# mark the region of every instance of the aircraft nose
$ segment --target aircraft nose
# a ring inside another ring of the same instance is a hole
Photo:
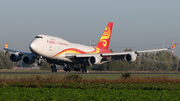
[[[31,51],[35,50],[36,46],[34,42],[30,42],[32,43],[29,45],[29,47]]]

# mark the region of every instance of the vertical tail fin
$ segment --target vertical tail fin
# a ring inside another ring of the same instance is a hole
[[[113,25],[112,21],[111,23],[110,21],[104,31],[104,32],[101,37],[96,47],[104,49],[108,49],[109,47],[111,35]]]
[[[172,49],[174,49],[177,44],[176,42],[171,48]]]
[[[8,48],[8,43],[6,43],[4,47],[4,48]]]

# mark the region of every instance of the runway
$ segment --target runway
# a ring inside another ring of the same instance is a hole
[[[0,74],[125,74],[122,72],[91,72],[87,73],[75,72],[59,72],[55,73],[49,72],[0,72]],[[161,72],[163,73],[159,72],[155,73],[151,72],[153,73],[138,72],[131,72],[131,74],[164,74],[162,75],[169,74],[180,74],[180,73],[167,73]]]

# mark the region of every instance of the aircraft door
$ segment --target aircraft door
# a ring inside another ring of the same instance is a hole
[[[52,52],[55,44],[55,40],[53,39],[52,38],[49,42],[49,52]]]
[[[52,44],[50,42],[49,47],[49,51],[52,51]]]

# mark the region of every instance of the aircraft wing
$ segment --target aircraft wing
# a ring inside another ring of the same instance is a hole
[[[137,53],[150,52],[161,51],[171,49],[176,48],[174,47],[178,44],[176,42],[172,47],[160,49],[147,50],[141,51],[136,51]]]
[[[93,56],[100,55],[101,57],[114,56],[123,56],[129,54],[137,54],[138,55],[140,53],[149,52],[153,52],[162,51],[175,48],[175,47],[177,44],[178,43],[175,44],[171,47],[170,48],[156,49],[150,50],[136,51],[121,52],[109,53],[104,53],[90,54],[68,54],[67,52],[66,57],[69,58],[84,58]]]
[[[85,58],[93,56],[100,55],[101,57],[114,56],[121,56],[122,55],[123,56],[129,54],[133,54],[131,53],[136,54],[137,54],[145,52],[152,52],[159,51],[168,50],[168,48],[163,48],[165,49],[161,49],[149,50],[139,51],[135,51],[121,52],[108,53],[104,53],[90,54],[68,54],[67,52],[66,57],[67,58]]]
[[[151,50],[137,51],[132,51],[126,52],[122,52],[108,53],[104,53],[100,56],[106,57],[104,56],[111,56],[120,55],[124,55],[128,54],[133,53],[137,54],[145,52],[152,52],[159,51],[168,50],[170,48],[165,48],[163,49],[157,49]]]
[[[8,44],[7,42],[3,49],[4,50],[6,50],[12,52],[16,52],[14,53],[18,52],[18,54],[27,55],[34,55],[30,52],[25,52],[21,51],[8,48]]]

